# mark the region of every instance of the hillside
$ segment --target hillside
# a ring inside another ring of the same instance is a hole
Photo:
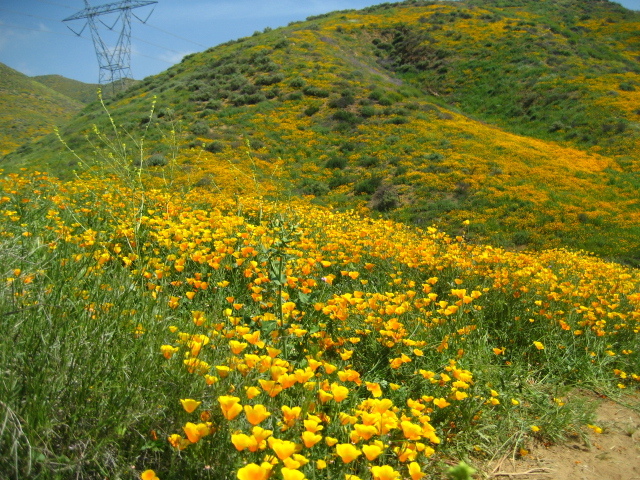
[[[64,77],[60,75],[43,75],[30,78],[66,96],[84,104],[91,103],[97,99],[97,91],[101,86],[98,84],[89,84]]]
[[[5,155],[24,143],[34,141],[43,136],[52,132],[54,125],[59,125],[67,121],[82,108],[82,104],[51,89],[0,63],[0,155]]]
[[[273,191],[295,195],[313,195],[316,203],[390,217],[420,226],[439,225],[450,233],[513,248],[572,247],[631,262],[638,262],[640,228],[637,91],[640,87],[639,44],[635,34],[640,24],[640,15],[607,1],[505,1],[471,0],[458,2],[406,2],[324,15],[232,42],[190,56],[160,75],[148,78],[105,104],[122,134],[145,135],[146,151],[127,161],[149,167],[154,175],[166,175],[170,166],[173,181],[208,187],[231,188],[226,180],[237,170],[273,182]],[[78,159],[52,138],[44,139],[32,155],[11,155],[2,164],[7,169],[31,165],[68,175],[68,165],[91,163],[98,137],[91,146],[83,137],[94,122],[105,140],[112,136],[107,115],[97,106],[72,120],[61,134]],[[468,218],[469,228],[460,227]]]

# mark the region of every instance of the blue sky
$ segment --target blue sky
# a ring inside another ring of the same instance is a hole
[[[336,10],[363,8],[383,1],[353,0],[159,0],[157,4],[133,10],[142,20],[151,14],[146,24],[132,18],[131,65],[133,77],[139,79],[158,73],[178,62],[186,54],[200,51],[227,41],[250,35],[267,27],[275,28],[306,17]],[[86,22],[82,20],[62,23],[62,20],[84,9],[83,0],[0,0],[0,62],[28,75],[58,74],[88,83],[98,83],[99,68],[88,27],[79,38],[68,29],[67,24],[78,32]],[[116,38],[103,24],[98,24],[107,44],[115,44]],[[618,0],[627,8],[640,10],[640,0]],[[121,0],[88,0],[92,7]],[[114,15],[100,17],[107,24],[113,24],[118,18]]]

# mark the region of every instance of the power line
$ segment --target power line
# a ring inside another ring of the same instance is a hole
[[[57,6],[65,8],[72,10],[76,9],[74,8],[69,6],[43,0],[36,0],[37,2],[50,5]]]
[[[41,20],[52,21],[52,19],[35,15],[18,12],[11,10],[6,9],[4,8],[0,8],[0,11],[2,11],[13,14],[18,15],[34,18]]]
[[[160,48],[164,49],[164,50],[172,52],[177,54],[181,54],[182,52],[177,51],[170,48],[159,45],[148,41],[144,40],[132,35],[131,38],[132,38],[140,42],[146,43],[146,44]]]
[[[45,30],[14,25],[9,24],[5,23],[0,23],[0,25],[11,28],[16,29],[27,30],[41,33],[50,34],[60,35],[72,37],[76,37],[76,35],[64,32],[58,32],[50,30]],[[87,40],[89,40],[85,37],[79,37]]]
[[[177,35],[155,26],[148,23],[144,24],[148,26],[164,33],[172,36],[181,40],[186,41],[203,48],[209,48],[206,46],[201,44]]]

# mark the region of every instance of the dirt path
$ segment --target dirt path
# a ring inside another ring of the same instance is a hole
[[[541,445],[535,446],[529,455],[515,461],[507,459],[489,466],[485,471],[487,478],[502,480],[516,479],[521,480],[640,480],[640,414],[638,409],[640,398],[636,396],[627,398],[623,403],[636,406],[632,409],[609,399],[601,399],[597,411],[597,419],[594,423],[603,428],[603,434],[590,433],[588,445],[578,438],[564,444],[546,448]]]

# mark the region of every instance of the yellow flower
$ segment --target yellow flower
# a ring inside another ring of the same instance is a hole
[[[252,386],[247,388],[245,393],[246,393],[247,398],[252,399],[254,398],[261,393],[261,390],[254,386]]]
[[[372,393],[374,397],[378,398],[378,397],[382,396],[382,392],[381,387],[379,383],[369,382],[365,382],[367,389]]]
[[[368,460],[371,461],[375,460],[382,452],[384,450],[378,445],[363,445],[362,450]]]
[[[388,465],[382,466],[375,466],[371,467],[371,470],[374,480],[394,480],[400,477],[400,472],[396,471],[392,467]]]
[[[339,440],[333,437],[326,436],[325,439],[325,443],[330,447],[331,447],[338,443]]]
[[[294,442],[277,439],[273,437],[269,437],[268,442],[270,447],[276,454],[281,461],[289,457],[294,453],[296,446]]]
[[[259,443],[265,440],[273,434],[273,431],[264,429],[258,426],[254,426],[252,429],[252,436],[257,439],[255,440]]]
[[[287,426],[291,427],[299,417],[301,413],[301,407],[293,407],[293,408],[283,405],[281,408],[284,417],[285,423]]]
[[[281,470],[283,480],[303,480],[306,478],[304,474],[298,470],[292,469],[285,467],[284,466]]]
[[[588,424],[587,426],[591,429],[597,434],[601,434],[603,432],[602,428],[595,425]]]
[[[262,388],[270,397],[274,397],[280,393],[283,389],[282,385],[278,384],[273,380],[269,380],[259,379],[259,382]]]
[[[243,451],[244,449],[248,449],[253,452],[257,451],[259,443],[255,437],[251,437],[245,434],[240,433],[238,434],[231,434],[231,441],[235,447],[239,451]]]
[[[253,425],[257,425],[263,421],[271,415],[263,405],[259,404],[255,406],[245,405],[244,410],[248,421]]]
[[[208,435],[211,431],[210,426],[204,423],[195,424],[191,422],[187,422],[183,428],[184,431],[187,436],[188,440],[192,443],[196,443],[203,437]]]
[[[401,421],[401,427],[403,431],[403,435],[410,440],[419,440],[421,437],[422,427],[409,421]]]
[[[409,465],[409,474],[412,480],[419,480],[425,476],[427,475],[421,471],[420,466],[417,462],[411,462]]]
[[[535,425],[533,425],[530,427],[533,432],[537,432],[540,431],[540,427]]]
[[[313,432],[309,431],[306,431],[302,433],[302,439],[304,444],[306,448],[311,448],[317,443],[322,440],[322,436]]]
[[[339,385],[335,383],[334,382],[331,386],[331,391],[333,395],[333,397],[336,402],[340,402],[346,398],[347,398],[348,394],[349,394],[349,390],[347,387]]]
[[[264,462],[260,465],[251,463],[242,468],[238,470],[237,475],[238,480],[267,480],[270,474],[272,468],[273,468],[271,464],[267,462]]]
[[[239,414],[243,409],[241,405],[239,404],[240,398],[231,396],[220,396],[218,398],[224,417],[228,420],[232,420],[239,415]]]
[[[454,396],[456,400],[460,401],[468,397],[469,395],[465,392],[457,391],[452,395]]]
[[[533,344],[538,350],[542,350],[546,347],[544,347],[543,343],[542,343],[538,341],[534,341]]]
[[[145,470],[145,471],[141,473],[141,480],[159,480],[159,478],[158,478],[153,470]]]
[[[180,401],[184,409],[187,413],[191,413],[197,409],[198,407],[202,402],[191,399],[181,399]]]
[[[173,355],[179,351],[179,347],[174,347],[170,345],[162,345],[160,348],[163,355],[166,359],[170,359]]]
[[[354,427],[355,432],[357,432],[358,436],[365,440],[369,440],[373,435],[377,435],[379,432],[378,426],[374,425],[369,425],[355,424]]]
[[[183,438],[181,435],[177,434],[173,434],[168,437],[168,440],[171,446],[179,450],[184,450],[187,446],[191,445],[191,442],[187,439]]]
[[[354,446],[355,445],[349,444],[336,444],[336,452],[340,457],[345,464],[349,463],[357,458],[357,457],[363,453]]]
[[[318,395],[318,396],[320,400],[323,404],[334,398],[333,395],[323,390],[319,390]]]

